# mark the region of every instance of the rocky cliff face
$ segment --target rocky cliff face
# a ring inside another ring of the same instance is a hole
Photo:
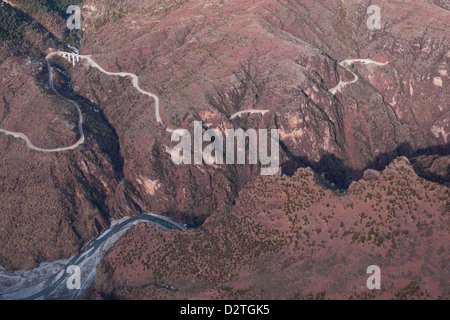
[[[257,116],[236,120],[234,125],[245,127],[279,127],[285,152],[283,167],[285,173],[293,173],[298,166],[309,165],[341,188],[345,188],[368,167],[381,169],[400,154],[415,159],[419,154],[436,153],[442,155],[448,153],[449,114],[447,89],[449,49],[446,39],[448,11],[431,3],[410,1],[382,5],[382,29],[371,31],[366,26],[368,2],[344,2],[338,1],[294,3],[287,1],[225,1],[209,2],[206,6],[201,1],[167,2],[150,5],[141,1],[113,8],[98,2],[86,3],[87,21],[85,48],[111,69],[130,70],[140,75],[145,86],[160,95],[165,118],[172,127],[186,126],[204,110],[214,110],[226,116],[250,108],[272,110],[261,119]],[[386,66],[354,64],[350,67],[359,77],[359,81],[334,96],[328,91],[349,74],[336,63],[348,58],[367,58],[390,63]],[[118,106],[113,112],[123,109]]]
[[[136,73],[142,88],[158,95],[161,101],[161,119],[171,128],[190,128],[193,120],[201,120],[215,128],[280,129],[282,170],[288,176],[294,175],[300,167],[312,167],[320,184],[331,189],[346,189],[369,168],[381,170],[399,155],[407,156],[416,172],[427,179],[448,185],[449,163],[448,153],[449,115],[448,100],[448,8],[440,1],[381,2],[382,30],[368,30],[366,25],[368,1],[198,1],[82,1],[83,33],[78,44],[64,28],[65,19],[54,12],[35,14],[20,1],[10,1],[40,26],[36,29],[25,27],[23,47],[4,40],[1,47],[0,128],[23,132],[39,146],[51,148],[72,143],[78,139],[76,110],[72,106],[57,98],[49,88],[46,66],[40,64],[48,48],[67,49],[66,44],[71,41],[79,45],[82,54],[89,54],[106,70]],[[153,100],[137,92],[129,79],[105,75],[83,63],[73,67],[66,61],[54,58],[57,90],[80,103],[85,119],[86,143],[77,150],[56,154],[41,154],[28,150],[23,141],[0,135],[0,199],[0,265],[16,268],[31,268],[41,261],[67,257],[107,226],[110,220],[148,210],[169,215],[197,227],[215,210],[233,204],[245,185],[257,179],[260,171],[256,166],[174,165],[170,157],[171,137],[156,121]],[[345,69],[337,64],[348,58],[365,58],[388,63],[384,66],[356,63]],[[230,121],[229,115],[245,109],[271,110],[265,114],[244,115]],[[353,81],[353,72],[360,79],[334,95],[328,91],[341,81]]]

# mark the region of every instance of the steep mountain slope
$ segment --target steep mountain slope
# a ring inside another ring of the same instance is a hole
[[[352,183],[349,190],[339,195],[319,186],[311,169],[300,169],[291,177],[261,177],[246,186],[239,196],[236,206],[216,212],[207,219],[201,230],[186,233],[172,232],[168,234],[150,226],[139,225],[128,231],[105,256],[98,270],[96,288],[91,294],[92,298],[139,299],[202,299],[206,298],[225,299],[375,299],[427,299],[448,298],[448,257],[449,225],[448,214],[450,207],[448,188],[425,180],[415,174],[408,160],[403,157],[397,159],[381,173],[371,170],[365,173],[366,179]],[[381,267],[381,290],[368,291],[366,270],[371,264]]]
[[[86,17],[85,50],[111,69],[130,70],[140,75],[144,84],[160,96],[165,117],[173,127],[186,126],[209,110],[216,111],[206,121],[230,125],[224,117],[249,108],[268,109],[272,111],[261,119],[256,116],[236,121],[235,125],[266,128],[276,126],[281,129],[281,138],[286,150],[283,166],[285,173],[292,173],[296,167],[307,164],[320,172],[341,188],[347,187],[353,178],[359,178],[366,167],[382,168],[400,154],[413,158],[422,153],[448,154],[448,94],[447,90],[449,49],[447,41],[449,12],[430,3],[411,1],[379,4],[382,8],[383,29],[370,31],[366,26],[368,1],[349,2],[345,1],[306,2],[274,1],[196,1],[149,3],[136,1],[116,6],[100,2],[85,3]],[[366,58],[390,62],[385,66],[353,64],[353,68],[360,80],[335,96],[328,92],[346,75],[337,63],[348,58]],[[125,108],[118,105],[110,108],[112,114]]]
[[[54,1],[39,1],[40,7],[29,6],[30,1],[12,1],[0,9],[22,15],[23,29],[18,38],[5,38],[1,43],[0,128],[26,133],[34,143],[49,148],[70,144],[78,139],[77,116],[73,106],[57,98],[48,85],[48,72],[43,58],[49,48],[67,50],[68,42],[80,48],[82,54],[90,54],[106,70],[136,73],[143,88],[160,96],[162,120],[171,128],[190,128],[195,119],[217,128],[280,128],[282,173],[293,176],[299,167],[312,167],[321,185],[334,189],[346,189],[352,181],[360,179],[367,168],[382,169],[399,155],[407,155],[417,174],[447,186],[449,181],[449,152],[448,139],[450,120],[448,81],[448,24],[450,13],[440,1],[294,1],[284,0],[202,1],[86,0],[80,3],[83,16],[82,31],[69,33],[66,28],[63,2],[53,7]],[[85,120],[86,143],[77,150],[56,154],[41,154],[28,150],[23,141],[0,134],[0,260],[2,267],[31,268],[41,261],[65,258],[101,232],[114,219],[149,211],[170,215],[192,226],[199,226],[211,213],[225,205],[233,205],[240,191],[259,176],[260,169],[253,165],[240,166],[174,165],[170,157],[171,135],[155,120],[154,101],[135,91],[129,79],[105,75],[81,62],[75,67],[57,57],[51,62],[56,74],[56,90],[80,103]],[[382,30],[369,30],[366,25],[368,5],[374,3],[382,8]],[[347,71],[337,63],[350,58],[360,58],[389,63],[384,65],[353,63]],[[269,109],[270,113],[246,115],[230,120],[229,115],[245,109]],[[342,80],[352,81],[354,73],[359,80],[334,95],[329,91]]]
[[[41,262],[65,258],[74,254],[87,242],[107,227],[110,221],[110,212],[106,198],[114,193],[115,188],[123,180],[120,155],[116,147],[105,143],[101,139],[106,139],[108,143],[117,139],[114,129],[107,123],[106,119],[93,111],[74,94],[68,85],[69,75],[62,66],[54,66],[56,88],[65,95],[79,101],[87,118],[85,125],[88,142],[77,150],[60,153],[42,153],[29,150],[23,140],[1,133],[0,140],[0,265],[6,269],[33,268]],[[18,2],[11,1],[12,6],[4,2],[0,8],[2,14],[16,17],[15,23],[21,26],[20,31],[10,38],[12,29],[5,28],[5,39],[0,44],[0,70],[2,74],[0,89],[0,128],[26,134],[37,147],[52,148],[70,145],[78,139],[78,116],[74,106],[57,97],[49,85],[48,69],[43,58],[48,48],[62,46],[68,38],[64,31],[64,20],[57,14],[50,12],[29,12]]]

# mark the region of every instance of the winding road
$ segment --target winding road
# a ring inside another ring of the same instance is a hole
[[[333,95],[342,90],[342,88],[346,86],[354,83],[358,81],[359,77],[353,72],[348,68],[352,63],[359,62],[363,64],[375,64],[381,66],[388,64],[388,62],[384,63],[379,62],[371,60],[372,59],[346,59],[339,63],[339,65],[354,75],[354,80],[347,82],[340,80],[338,84],[333,88],[328,91],[333,94]]]
[[[81,59],[85,59],[91,66],[96,68],[101,71],[101,72],[111,76],[130,77],[132,78],[132,83],[134,87],[142,94],[146,95],[154,99],[155,103],[155,113],[156,121],[162,125],[168,132],[173,132],[174,130],[167,127],[163,122],[160,115],[160,102],[158,96],[152,93],[146,91],[142,89],[139,85],[139,80],[136,75],[132,73],[122,72],[109,72],[104,69],[93,60],[91,55],[81,55],[72,53],[71,56],[77,57]],[[56,54],[63,55],[68,53],[59,51],[54,53],[52,55]],[[49,57],[51,54],[46,57]]]
[[[46,153],[59,152],[76,149],[79,146],[84,143],[85,139],[83,128],[83,117],[80,106],[74,101],[63,96],[55,89],[53,81],[53,71],[48,60],[57,55],[62,56],[70,55],[79,59],[85,59],[89,65],[99,70],[103,73],[112,76],[131,77],[134,88],[139,92],[152,98],[155,102],[155,113],[156,121],[168,132],[173,132],[175,129],[168,128],[161,119],[160,112],[160,102],[158,96],[142,89],[139,85],[139,80],[136,74],[124,72],[111,72],[107,71],[99,65],[93,60],[91,55],[83,55],[61,51],[57,51],[49,54],[45,57],[45,59],[49,72],[49,85],[58,97],[74,105],[77,111],[79,117],[78,126],[80,137],[78,141],[72,145],[65,147],[51,149],[41,148],[34,145],[29,138],[24,133],[11,131],[10,130],[0,129],[0,132],[14,137],[23,139],[26,143],[27,147],[33,150]],[[244,110],[236,113],[231,116],[230,119],[231,120],[245,113],[258,113],[265,114],[271,110]]]
[[[50,149],[40,148],[34,145],[26,135],[22,133],[18,132],[9,131],[9,130],[0,129],[0,132],[10,135],[14,137],[23,139],[26,143],[27,147],[31,149],[36,151],[49,153],[54,152],[59,152],[76,149],[79,146],[84,143],[85,139],[83,128],[83,117],[80,106],[74,101],[70,99],[64,97],[54,88],[53,79],[53,71],[49,63],[49,59],[60,52],[59,51],[50,54],[45,57],[45,59],[49,72],[49,84],[51,88],[55,93],[58,97],[74,105],[75,106],[79,117],[78,126],[80,137],[78,141],[72,145],[66,147]]]
[[[155,114],[157,122],[161,124],[168,132],[173,132],[173,129],[168,128],[163,122],[160,115],[160,105],[159,98],[154,94],[143,90],[139,85],[138,77],[135,74],[123,72],[111,72],[107,71],[97,64],[91,57],[91,55],[83,55],[61,51],[57,51],[47,55],[45,59],[49,72],[49,85],[58,97],[74,105],[75,106],[79,117],[78,126],[80,137],[78,141],[72,145],[65,147],[50,149],[40,148],[34,145],[28,137],[24,133],[11,131],[10,130],[0,129],[0,132],[14,137],[23,139],[26,143],[27,147],[35,151],[51,153],[52,152],[59,152],[76,149],[79,146],[84,143],[85,139],[83,128],[83,117],[80,106],[76,102],[61,95],[55,88],[53,82],[53,71],[48,60],[57,55],[61,56],[65,55],[69,55],[73,57],[77,57],[80,59],[84,59],[93,67],[108,75],[126,77],[131,77],[133,86],[141,93],[154,99],[155,103]]]
[[[237,117],[241,116],[241,115],[246,113],[255,114],[259,113],[260,114],[264,115],[266,113],[270,112],[270,110],[263,110],[251,109],[247,109],[249,110],[244,110],[237,112],[229,117],[230,120],[232,120]]]
[[[14,137],[23,139],[26,143],[27,147],[35,151],[51,153],[52,152],[59,152],[76,149],[79,146],[84,143],[85,139],[83,128],[83,117],[80,106],[74,101],[63,96],[54,88],[53,79],[53,71],[48,60],[56,55],[62,56],[67,55],[81,59],[85,59],[89,65],[96,68],[105,74],[112,76],[131,77],[134,88],[139,92],[152,98],[155,102],[155,113],[156,121],[164,127],[167,132],[173,132],[175,129],[168,128],[161,119],[160,112],[160,102],[158,96],[142,89],[139,85],[139,80],[136,74],[124,72],[111,72],[107,71],[99,65],[93,60],[91,55],[83,55],[61,51],[57,51],[47,55],[45,59],[49,72],[49,85],[58,97],[74,105],[75,106],[79,117],[78,126],[80,137],[78,141],[72,145],[65,147],[50,149],[40,148],[34,145],[28,137],[23,133],[0,129],[0,132]],[[384,63],[379,62],[369,59],[346,59],[339,63],[339,65],[354,75],[354,80],[347,82],[340,80],[338,84],[333,88],[328,91],[334,95],[346,86],[354,83],[360,80],[358,76],[348,68],[352,63],[359,62],[363,64],[375,64],[381,66],[388,64],[388,62]],[[237,112],[229,117],[230,120],[240,116],[245,113],[256,113],[265,114],[271,110],[262,110],[250,109]]]

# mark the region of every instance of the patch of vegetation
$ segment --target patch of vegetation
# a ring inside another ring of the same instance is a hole
[[[71,5],[76,5],[82,2],[80,0],[15,0],[23,5],[27,12],[31,13],[54,12],[58,13],[60,16],[67,17],[66,9]]]
[[[3,2],[3,6],[0,9],[0,40],[5,41],[10,41],[17,42],[21,40],[24,27],[25,27],[27,22],[27,18],[21,11],[17,10],[9,5]]]

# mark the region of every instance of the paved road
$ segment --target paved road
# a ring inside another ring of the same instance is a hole
[[[250,109],[246,110],[240,111],[236,113],[231,116],[230,115],[230,120],[231,120],[239,116],[240,116],[245,113],[249,113],[251,114],[255,113],[259,113],[263,115],[266,113],[267,113],[271,110],[261,110],[253,109]]]
[[[144,213],[136,217],[126,219],[113,227],[105,231],[95,239],[89,242],[87,246],[76,256],[71,259],[66,265],[53,276],[49,280],[50,285],[37,293],[26,297],[22,297],[21,299],[26,300],[44,299],[49,296],[59,285],[64,285],[70,275],[66,272],[68,267],[74,265],[78,265],[95,254],[98,250],[102,250],[103,245],[112,237],[119,232],[125,231],[138,222],[143,222],[153,224],[162,229],[167,231],[172,230],[189,231],[184,225],[164,216],[157,215],[152,213]],[[0,300],[5,299],[5,297],[0,294]],[[8,296],[5,292],[4,296]],[[61,276],[61,271],[63,271]]]
[[[382,66],[383,66],[389,63],[388,62],[384,63],[374,61],[370,59],[346,59],[339,63],[340,67],[341,66],[348,71],[353,74],[354,78],[354,80],[347,82],[345,82],[341,80],[340,81],[335,87],[329,90],[333,95],[342,90],[342,88],[346,86],[354,83],[358,81],[359,77],[347,67],[351,65],[351,64],[355,62],[359,62],[363,64],[374,64]]]
[[[31,149],[36,151],[50,153],[55,152],[59,152],[76,149],[80,145],[84,143],[85,139],[83,128],[83,117],[80,106],[74,101],[70,99],[64,97],[54,88],[53,79],[53,71],[49,63],[49,59],[55,55],[60,53],[56,52],[50,54],[45,57],[45,59],[49,72],[49,84],[51,88],[55,93],[58,97],[74,105],[75,106],[79,117],[78,126],[80,137],[78,141],[72,145],[65,147],[50,149],[40,148],[34,145],[26,135],[22,133],[18,132],[9,131],[9,130],[0,129],[0,132],[10,135],[14,137],[23,139],[26,143],[27,147]]]
[[[144,90],[139,86],[139,82],[138,78],[135,74],[131,73],[123,72],[111,72],[107,71],[100,66],[93,60],[91,55],[82,55],[70,53],[72,56],[78,57],[87,61],[91,66],[96,68],[107,75],[125,77],[131,77],[133,86],[141,93],[150,97],[154,99],[155,103],[155,113],[156,121],[162,125],[168,132],[173,132],[173,129],[168,128],[163,122],[160,115],[160,102],[158,96],[152,93],[148,92]],[[54,54],[70,54],[68,53],[59,51]]]
[[[85,139],[83,128],[83,117],[80,106],[74,101],[64,97],[54,88],[53,79],[53,71],[48,60],[57,55],[62,56],[69,55],[73,57],[77,57],[80,59],[84,59],[93,67],[110,76],[131,77],[133,86],[142,94],[149,96],[155,101],[155,115],[156,121],[164,127],[167,132],[173,132],[175,129],[168,128],[161,119],[160,112],[160,102],[158,96],[142,89],[139,85],[139,79],[135,74],[124,72],[111,72],[107,71],[99,65],[93,60],[91,55],[82,55],[69,52],[57,51],[47,55],[45,58],[49,73],[49,85],[58,97],[74,105],[76,108],[79,118],[78,127],[80,135],[79,139],[75,144],[65,147],[50,149],[40,148],[34,145],[26,135],[20,132],[15,132],[3,129],[0,129],[1,132],[14,137],[23,139],[26,143],[27,147],[35,151],[51,153],[52,152],[59,152],[76,149],[79,146],[84,143]],[[245,113],[258,113],[265,114],[271,110],[253,110],[245,110],[237,112],[230,117],[231,120]]]
[[[168,132],[173,132],[173,129],[168,128],[163,122],[160,115],[160,102],[158,97],[154,94],[143,90],[139,85],[138,77],[135,74],[123,72],[111,72],[107,71],[97,64],[91,57],[91,55],[82,55],[61,51],[57,51],[47,55],[45,59],[49,72],[49,85],[58,97],[74,105],[75,106],[79,117],[78,126],[80,137],[78,141],[72,145],[65,147],[50,149],[40,148],[34,145],[28,137],[24,133],[11,131],[10,130],[0,129],[1,132],[14,137],[23,139],[26,143],[27,147],[35,151],[51,153],[52,152],[59,152],[76,149],[79,146],[84,143],[85,139],[83,128],[83,117],[80,106],[74,101],[63,96],[54,88],[53,79],[53,71],[48,60],[57,55],[63,56],[64,55],[69,55],[73,57],[77,57],[81,59],[85,59],[89,64],[104,73],[112,76],[131,77],[133,86],[141,93],[154,99],[155,103],[155,115],[157,122],[161,124]]]

